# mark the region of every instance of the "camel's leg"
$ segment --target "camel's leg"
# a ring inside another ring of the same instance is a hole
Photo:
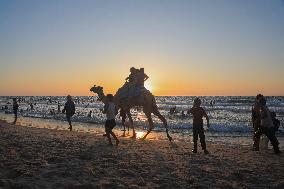
[[[119,110],[121,111],[120,114],[122,118],[123,131],[123,135],[121,136],[125,137],[126,135],[125,134],[126,130],[125,126],[126,114],[124,111],[125,110]],[[129,127],[128,125],[128,129],[129,131]]]
[[[146,115],[148,120],[149,126],[147,133],[143,136],[142,140],[146,139],[146,138],[151,131],[153,130],[154,126],[153,119],[152,121],[151,113],[147,113],[147,115],[145,112],[145,116]]]
[[[163,124],[166,129],[167,136],[170,142],[172,139],[173,138],[169,135],[167,122],[164,116],[162,115],[161,114],[158,109],[155,108],[153,112],[153,114],[157,116],[163,123]]]
[[[127,110],[126,113],[129,119],[130,125],[132,127],[133,131],[133,136],[130,138],[136,138],[136,133],[134,128],[133,121],[130,111],[131,110]]]

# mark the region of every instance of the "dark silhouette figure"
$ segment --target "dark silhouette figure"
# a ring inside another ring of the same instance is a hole
[[[13,124],[15,124],[17,120],[17,117],[19,105],[18,106],[17,99],[15,98],[13,98],[13,106],[14,120]]]
[[[106,119],[107,117],[105,124],[105,129],[106,135],[108,139],[109,143],[109,145],[113,145],[111,139],[110,135],[114,136],[113,137],[116,141],[116,146],[118,146],[119,142],[118,138],[116,136],[113,132],[112,129],[116,126],[115,117],[117,113],[116,107],[113,101],[113,96],[112,94],[108,94],[106,97],[105,105],[104,108],[103,113],[106,114]]]
[[[126,126],[128,130],[128,135],[129,133],[129,128],[130,130],[129,124],[126,124],[126,120],[127,116],[125,111],[121,108],[119,114],[120,112],[119,117],[121,117],[122,122],[121,122],[123,126],[123,132],[122,136],[125,137],[126,136],[125,131],[126,133]]]
[[[213,107],[213,101],[211,99],[210,104],[210,106],[213,110],[214,105]]]
[[[5,110],[5,114],[8,114],[8,107],[9,106],[5,105],[4,110]]]
[[[62,113],[65,113],[66,111],[66,117],[69,124],[69,128],[67,128],[71,130],[69,131],[72,131],[72,127],[71,118],[75,113],[75,105],[70,95],[68,95],[67,98],[67,103],[66,101],[63,111],[62,109]]]
[[[266,100],[264,97],[259,99],[259,103],[260,107],[259,114],[261,119],[260,121],[260,125],[259,129],[255,132],[255,138],[256,142],[254,145],[254,149],[259,151],[259,141],[262,134],[265,134],[270,141],[273,147],[275,155],[276,154],[280,154],[281,152],[279,149],[279,143],[275,135],[275,126],[272,119],[271,114],[267,106],[266,105]],[[256,146],[257,144],[258,146]]]
[[[59,100],[58,102],[57,109],[58,115],[60,112],[61,107],[59,102]]]
[[[150,78],[145,74],[144,69],[145,68],[140,68],[137,74],[137,85],[142,86],[144,86],[144,82],[148,79]]]
[[[257,133],[260,127],[261,120],[260,109],[260,99],[264,98],[265,97],[261,94],[258,94],[256,97],[255,102],[252,108],[252,116],[253,132],[253,150],[255,151],[259,151],[259,140],[256,136]]]
[[[171,108],[170,109],[170,115],[174,115],[172,114],[176,113],[176,106],[175,106]]]
[[[131,84],[135,82],[135,85],[137,80],[137,75],[139,71],[140,70],[133,67],[131,67],[130,70],[130,74],[125,80]]]
[[[30,107],[32,111],[34,108],[33,103],[30,103]]]
[[[92,117],[92,111],[90,111],[87,116],[90,118]]]
[[[183,109],[181,113],[182,117],[183,119],[186,115],[185,116],[185,111]]]
[[[193,107],[186,113],[194,115],[193,116],[193,136],[194,148],[192,151],[193,153],[197,153],[197,145],[198,137],[199,135],[201,145],[203,150],[204,150],[204,153],[207,154],[209,153],[206,148],[205,136],[204,132],[203,123],[203,119],[201,118],[205,117],[207,121],[207,127],[209,127],[209,118],[206,113],[204,109],[201,106],[200,108],[201,102],[202,101],[198,98],[197,97],[194,101]]]

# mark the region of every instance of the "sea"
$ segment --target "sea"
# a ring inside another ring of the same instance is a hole
[[[231,142],[231,138],[249,138],[252,134],[251,109],[254,103],[255,97],[251,96],[198,96],[202,101],[202,106],[206,111],[210,120],[210,127],[204,126],[207,131],[207,135],[216,140],[219,138],[225,139],[225,142]],[[0,96],[0,118],[11,122],[13,121],[12,106],[12,99],[17,98],[19,102],[19,115],[18,124],[29,126],[42,127],[42,126],[53,129],[68,129],[65,116],[62,112],[67,96]],[[195,96],[156,96],[156,102],[162,115],[167,119],[169,129],[177,138],[181,137],[192,136],[192,116],[187,114],[187,110],[192,107]],[[103,103],[99,101],[97,96],[73,96],[76,108],[76,112],[72,119],[74,123],[74,128],[80,131],[89,131],[96,128],[103,128],[105,117],[101,110],[103,109]],[[284,119],[284,96],[270,96],[266,99],[269,110],[275,112],[281,123],[277,136],[283,138],[284,136],[284,129],[283,125]],[[134,107],[131,111],[134,122],[134,127],[143,133],[148,129],[148,123],[145,115],[140,107]],[[153,120],[155,125],[154,132],[160,133],[164,133],[165,129],[162,123],[157,117],[153,115]],[[121,123],[121,118],[117,114],[117,128],[123,130]],[[251,140],[242,143],[250,144]]]

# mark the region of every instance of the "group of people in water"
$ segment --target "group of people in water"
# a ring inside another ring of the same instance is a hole
[[[276,118],[276,114],[270,111],[266,104],[266,99],[263,95],[259,94],[256,97],[255,102],[252,108],[253,137],[253,151],[259,151],[259,147],[260,139],[261,135],[265,134],[270,141],[273,147],[275,155],[281,153],[279,149],[279,143],[275,135],[275,133],[278,129],[280,125],[280,121]],[[197,142],[199,137],[201,146],[205,154],[209,153],[206,147],[205,137],[203,123],[203,118],[206,118],[207,122],[207,127],[210,128],[209,118],[204,108],[201,107],[201,98],[195,98],[193,103],[193,107],[187,111],[187,114],[192,114],[193,122],[193,148],[192,152],[197,154]],[[104,105],[102,112],[106,114],[105,129],[105,135],[108,139],[109,145],[114,145],[112,144],[111,135],[115,140],[117,145],[119,144],[119,140],[113,131],[112,131],[116,124],[115,118],[118,113],[117,109],[114,102],[113,103],[114,97],[112,94],[107,94],[103,101]],[[126,79],[126,83],[127,87],[131,88],[131,86],[144,86],[144,82],[149,78],[144,72],[144,68],[137,69],[133,67],[130,70],[130,75]],[[75,104],[72,99],[71,95],[67,95],[67,100],[62,111],[66,116],[69,126],[68,130],[72,131],[72,124],[71,119],[75,112]],[[13,112],[15,116],[14,125],[17,120],[17,114],[19,106],[16,98],[13,98]],[[170,113],[174,113],[176,111],[176,107],[170,110]],[[131,94],[129,97],[131,98]]]

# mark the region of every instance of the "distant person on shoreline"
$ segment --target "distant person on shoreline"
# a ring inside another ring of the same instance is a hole
[[[276,154],[280,154],[281,152],[279,149],[279,143],[275,135],[275,126],[273,122],[271,114],[267,106],[266,105],[266,100],[264,97],[259,99],[259,106],[260,104],[259,114],[261,119],[260,121],[260,125],[259,129],[255,132],[255,138],[257,142],[255,143],[259,145],[259,141],[262,134],[265,134],[270,141],[273,147],[275,155]],[[258,152],[259,149],[259,146],[255,146],[255,148]]]
[[[198,98],[197,97],[194,101],[193,107],[186,113],[194,115],[193,116],[193,136],[194,148],[192,151],[193,153],[197,153],[197,146],[198,136],[199,136],[202,149],[203,151],[204,149],[204,153],[207,154],[209,153],[206,148],[205,136],[204,132],[203,123],[203,119],[201,118],[205,117],[207,121],[207,126],[209,129],[209,118],[206,113],[204,109],[201,106],[200,108],[201,102],[202,101]]]
[[[118,138],[116,136],[113,132],[112,129],[116,126],[115,117],[116,113],[116,109],[115,105],[113,101],[113,96],[112,94],[108,94],[106,97],[106,102],[104,108],[103,113],[106,114],[106,119],[107,117],[105,124],[105,130],[107,138],[108,138],[109,144],[109,145],[113,146],[110,135],[114,136],[113,137],[116,141],[116,146],[118,146],[119,142]]]
[[[8,114],[8,108],[7,103],[4,108],[5,112],[5,114]]]
[[[69,128],[67,128],[71,130],[69,131],[72,131],[72,127],[71,118],[75,113],[75,105],[73,101],[72,102],[72,98],[69,94],[67,97],[67,103],[66,101],[63,111],[62,109],[62,113],[65,113],[66,111],[66,117],[69,124]]]
[[[61,110],[59,109],[61,109],[60,102],[58,100],[57,106],[57,110],[58,114],[59,114]]]
[[[213,101],[212,99],[210,102],[211,109],[212,108],[213,109],[214,108]]]
[[[30,105],[31,110],[35,110],[34,109],[33,103],[28,104]]]
[[[15,98],[13,98],[13,106],[14,120],[13,124],[16,124],[18,111],[19,106],[17,102],[17,99]]]
[[[90,110],[87,116],[87,117],[91,118],[92,116],[92,111]]]
[[[186,115],[185,116],[185,112],[186,111],[182,110],[181,115],[183,119]]]
[[[174,106],[170,108],[170,113],[169,111],[170,115],[172,115],[176,113],[176,106]]]

